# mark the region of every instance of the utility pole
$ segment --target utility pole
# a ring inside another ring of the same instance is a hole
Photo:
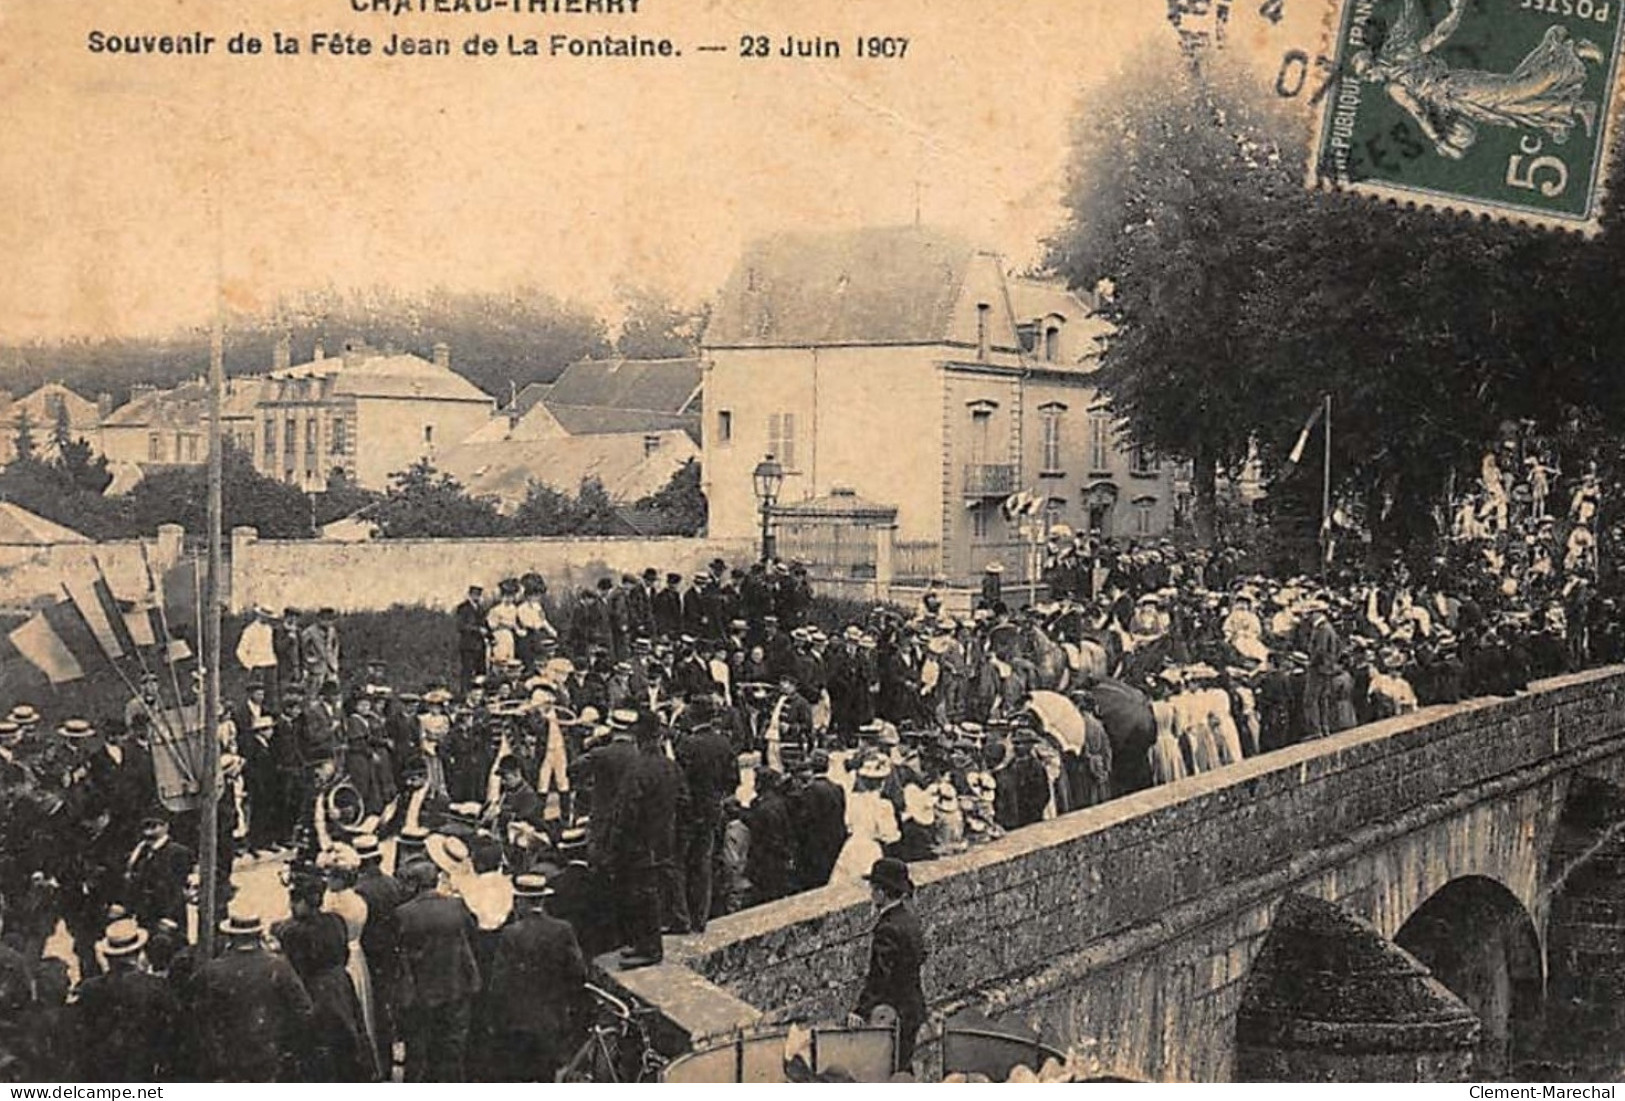
[[[224,312],[222,258],[224,244],[219,232],[223,197],[216,189],[215,204],[217,264],[215,309],[211,337],[209,384],[207,535],[207,570],[204,588],[202,659],[206,664],[206,684],[201,718],[204,752],[199,858],[200,866],[199,939],[203,960],[213,959],[216,928],[216,908],[220,890],[217,873],[220,779],[219,717],[221,710],[221,630],[220,585],[222,565],[223,481],[222,429]]]

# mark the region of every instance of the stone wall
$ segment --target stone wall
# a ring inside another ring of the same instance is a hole
[[[87,589],[96,576],[96,562],[100,564],[117,596],[131,600],[144,595],[149,587],[142,557],[142,541],[129,540],[99,543],[67,543],[38,546],[10,544],[0,545],[0,608],[12,610],[32,609],[61,598],[63,583],[83,584]],[[159,528],[154,539],[146,541],[147,555],[158,578],[182,558],[185,531],[175,524]]]
[[[1226,1080],[1233,1070],[1235,1017],[1243,983],[1282,895],[1291,889],[1342,903],[1390,937],[1433,892],[1463,875],[1482,875],[1506,885],[1544,929],[1542,876],[1570,774],[1608,766],[1625,751],[1625,670],[1614,668],[1544,682],[1523,696],[1435,708],[1295,747],[1038,825],[960,856],[917,866],[918,904],[932,949],[923,980],[934,1011],[948,1013],[969,1005],[1040,1028],[1052,1042],[1093,1044],[1105,1066],[1127,1076],[1172,1080]],[[837,1019],[851,1007],[864,971],[872,916],[863,889],[834,886],[718,920],[702,935],[668,948],[668,965],[687,966],[724,992],[775,1020]]]
[[[640,573],[646,567],[692,575],[717,556],[737,565],[755,559],[755,543],[694,538],[560,538],[381,540],[355,543],[314,540],[260,541],[253,528],[238,528],[231,533],[231,610],[242,611],[261,603],[275,608],[329,606],[343,612],[377,611],[401,604],[450,610],[462,599],[469,584],[480,584],[493,594],[500,579],[535,570],[544,576],[553,590],[589,586],[606,573]]]

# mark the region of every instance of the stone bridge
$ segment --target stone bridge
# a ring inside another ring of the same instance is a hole
[[[924,990],[937,1018],[969,1010],[1096,1053],[1102,1073],[1155,1081],[1278,1078],[1434,1079],[1528,1071],[1555,1031],[1570,1037],[1625,998],[1625,827],[1625,669],[1611,668],[1540,682],[1523,695],[1425,709],[1048,821],[955,857],[915,866],[917,904],[930,942]],[[840,1019],[853,1003],[866,963],[871,912],[866,891],[842,884],[716,920],[702,936],[668,939],[666,964],[609,978],[661,1012],[663,1045],[681,1048],[753,1023]],[[1547,1064],[1550,1074],[1598,1073],[1607,1067]],[[920,1050],[929,1064],[935,1050],[928,1030]]]

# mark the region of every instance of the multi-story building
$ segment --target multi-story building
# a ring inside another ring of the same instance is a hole
[[[252,457],[258,471],[313,493],[324,489],[336,471],[367,488],[385,489],[392,474],[459,443],[489,421],[495,401],[450,368],[449,348],[437,344],[432,362],[414,355],[377,351],[356,340],[347,344],[342,355],[326,356],[319,345],[313,361],[291,365],[287,341],[278,343],[270,374],[229,378],[223,402],[222,430],[228,442]],[[201,463],[207,459],[208,392],[201,380],[169,390],[136,387],[130,402],[112,413],[102,424],[103,448],[111,461],[151,465]]]
[[[1171,528],[1175,504],[1171,471],[1153,455],[1125,447],[1122,426],[1107,413],[1092,379],[1110,329],[1081,298],[1058,285],[1008,277],[1001,258],[929,229],[906,227],[817,235],[781,235],[750,245],[723,289],[705,338],[704,476],[712,538],[749,537],[760,524],[751,471],[770,453],[787,471],[780,500],[784,505],[851,491],[863,500],[897,507],[896,577],[944,575],[963,582],[993,560],[1018,564],[1030,543],[1004,505],[1018,493],[1041,501],[1042,521],[1116,537],[1156,537]]]

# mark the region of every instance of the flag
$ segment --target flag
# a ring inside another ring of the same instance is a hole
[[[1316,406],[1314,411],[1305,423],[1288,457],[1288,463],[1294,465],[1301,461],[1311,433],[1324,414],[1326,404],[1322,402]]]
[[[41,614],[54,633],[82,671],[88,671],[108,660],[106,654],[93,629],[75,602],[69,597],[44,608]]]
[[[95,589],[95,582],[88,586],[81,580],[76,579],[72,582],[64,582],[61,587],[77,615],[90,630],[95,641],[109,661],[116,661],[126,654],[112,625],[114,618],[122,624],[122,614],[109,617]]]
[[[53,685],[79,679],[84,676],[84,669],[42,613],[37,613],[8,634],[9,641],[28,662],[46,676]]]
[[[148,648],[156,646],[163,634],[158,619],[156,608],[147,599],[136,601],[120,602],[124,612],[124,620],[134,643],[138,648]]]
[[[173,814],[199,809],[201,803],[207,748],[205,726],[199,706],[166,709],[152,728],[149,738],[158,797],[163,806]]]
[[[138,656],[138,644],[127,616],[129,612],[115,597],[98,561],[96,565],[97,577],[92,584],[92,592],[117,647],[123,654],[133,657]]]
[[[171,627],[172,619],[166,612],[165,602],[160,592],[145,545],[141,543],[141,553],[148,584],[146,602],[149,606],[149,621],[156,645],[161,643],[164,651],[163,657],[166,662],[172,664],[191,656],[191,650],[185,640],[175,637]],[[183,600],[190,600],[185,594],[190,592],[190,583],[175,585]],[[183,570],[173,569],[165,578],[179,575],[185,581]]]
[[[1047,497],[1035,489],[1024,494],[1027,499],[1024,507],[1023,516],[1034,517],[1040,514],[1045,508],[1048,502]]]

